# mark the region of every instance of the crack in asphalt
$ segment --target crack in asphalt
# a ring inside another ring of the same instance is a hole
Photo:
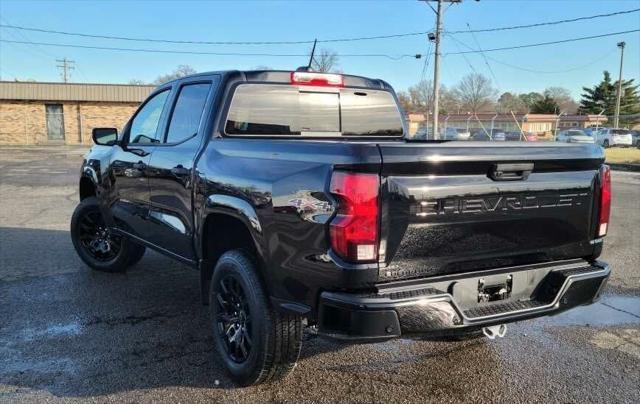
[[[599,302],[603,305],[610,308],[615,310],[632,316],[636,318],[640,319],[640,315],[638,315],[632,312],[626,311],[628,310],[621,309],[610,304],[603,302]]]

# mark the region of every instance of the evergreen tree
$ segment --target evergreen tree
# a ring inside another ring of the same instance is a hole
[[[531,107],[531,113],[538,114],[557,114],[560,108],[557,102],[547,93],[543,98],[535,102]]]
[[[613,116],[615,112],[617,86],[618,82],[612,82],[609,71],[604,71],[604,76],[603,80],[592,88],[584,87],[579,112],[586,114],[599,114],[604,108],[604,115]],[[638,89],[639,85],[634,85],[634,79],[622,80],[622,93],[620,107],[620,116],[640,113],[640,97],[638,93]],[[630,120],[621,116],[621,122],[630,123]]]

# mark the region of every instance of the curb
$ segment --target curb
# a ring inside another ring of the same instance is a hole
[[[604,163],[607,164],[614,170],[627,171],[636,172],[640,172],[640,164],[622,163],[608,163]]]

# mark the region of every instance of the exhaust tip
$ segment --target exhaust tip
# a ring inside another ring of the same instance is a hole
[[[505,324],[502,324],[498,325],[486,327],[483,327],[482,331],[485,336],[490,339],[493,340],[497,337],[502,338],[506,335],[507,329],[507,325]]]

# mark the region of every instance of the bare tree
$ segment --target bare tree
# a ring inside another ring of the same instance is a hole
[[[138,79],[133,79],[129,80],[128,84],[133,85],[146,85],[147,83],[142,80]]]
[[[569,90],[565,88],[561,87],[549,87],[544,90],[544,95],[554,100],[557,105],[558,103],[559,110],[557,113],[563,112],[573,114],[577,112],[579,106],[577,102],[573,99]]]
[[[189,65],[179,65],[174,71],[168,74],[159,76],[152,84],[160,84],[179,78],[183,77],[188,75],[198,73],[195,69]]]
[[[330,72],[335,71],[336,66],[337,68],[339,58],[336,52],[326,49],[322,49],[319,53],[314,55],[312,61],[311,66],[314,71],[321,72]]]
[[[492,85],[490,79],[480,74],[475,73],[471,73],[462,78],[462,79],[454,89],[456,96],[460,101],[463,109],[464,109],[468,112],[473,112],[474,113],[490,109],[493,105],[497,92]]]
[[[427,80],[422,80],[408,89],[411,102],[415,109],[420,112],[427,113],[432,104],[433,100],[433,85],[431,81]]]
[[[442,113],[449,114],[460,113],[461,103],[455,91],[455,90],[450,89],[443,85],[440,89],[440,95],[439,106]]]
[[[429,80],[424,80],[408,88],[408,92],[403,94],[408,97],[412,112],[418,112],[426,114],[430,112],[433,106],[433,83]],[[456,96],[455,92],[450,90],[444,86],[440,86],[440,108],[443,113],[455,113],[459,111],[460,103]]]
[[[502,113],[509,113],[510,111],[517,112],[528,112],[529,108],[518,94],[509,92],[504,92],[499,98],[496,106],[497,112]]]
[[[412,104],[410,95],[405,91],[399,91],[397,94],[398,100],[400,105],[402,109],[405,113],[410,113],[415,112],[413,104]]]

